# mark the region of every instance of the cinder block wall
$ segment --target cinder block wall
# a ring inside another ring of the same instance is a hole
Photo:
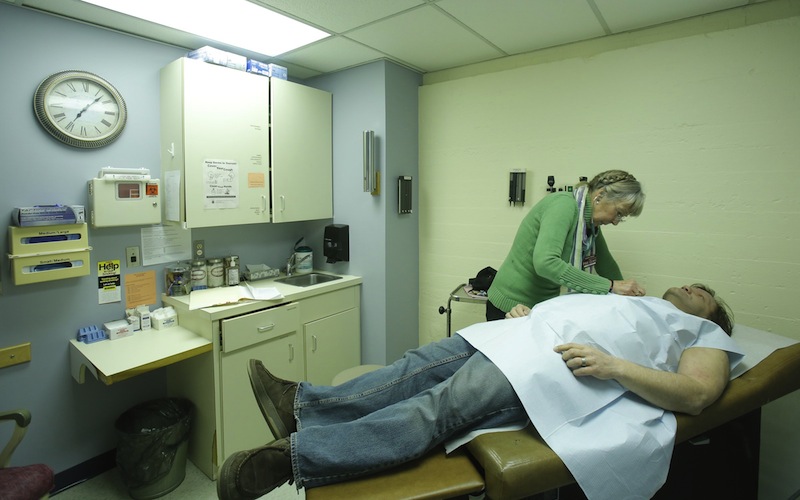
[[[800,339],[800,269],[798,221],[800,209],[800,2],[774,1],[601,40],[592,41],[452,71],[426,75],[420,94],[420,342],[425,343],[445,336],[445,317],[437,314],[452,289],[488,265],[497,268],[506,255],[520,220],[545,193],[547,175],[555,175],[557,187],[611,168],[628,169],[644,183],[648,199],[641,217],[603,230],[625,276],[641,281],[651,295],[659,295],[670,286],[702,281],[717,289],[735,310],[737,322]],[[508,206],[508,171],[525,168],[528,177],[526,206]],[[483,307],[456,302],[453,308],[454,329],[483,319]],[[800,483],[782,495],[763,498],[784,498],[800,487]]]

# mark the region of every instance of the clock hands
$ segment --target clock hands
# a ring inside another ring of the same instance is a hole
[[[99,96],[95,99],[84,106],[84,108],[79,112],[78,113],[76,117],[76,120],[81,117],[84,112],[88,110],[88,108],[97,102],[102,98],[102,94],[101,96]]]

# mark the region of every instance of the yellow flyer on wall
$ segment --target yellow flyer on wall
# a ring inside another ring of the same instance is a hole
[[[97,263],[98,279],[98,304],[104,304],[116,302],[121,302],[121,291],[120,260],[110,260],[106,261],[101,261]]]

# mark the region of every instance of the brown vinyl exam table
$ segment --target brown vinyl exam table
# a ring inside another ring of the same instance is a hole
[[[446,456],[443,448],[434,450],[422,458],[377,474],[341,483],[306,490],[307,500],[348,500],[382,498],[393,499],[445,499],[484,492],[486,498],[493,500],[520,499],[573,484],[574,479],[559,457],[546,444],[531,425],[523,430],[482,434],[455,452]],[[730,382],[721,397],[697,416],[677,414],[677,426],[676,445],[709,431],[760,408],[764,405],[800,388],[800,342],[785,347],[777,348],[756,364]]]

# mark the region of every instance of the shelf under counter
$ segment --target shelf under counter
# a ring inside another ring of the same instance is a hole
[[[153,329],[136,332],[130,336],[113,340],[104,340],[88,344],[74,339],[70,339],[70,367],[73,378],[79,383],[84,383],[87,370],[96,378],[107,385],[117,382],[212,351],[212,342],[181,326],[175,326],[170,328],[159,330]]]

